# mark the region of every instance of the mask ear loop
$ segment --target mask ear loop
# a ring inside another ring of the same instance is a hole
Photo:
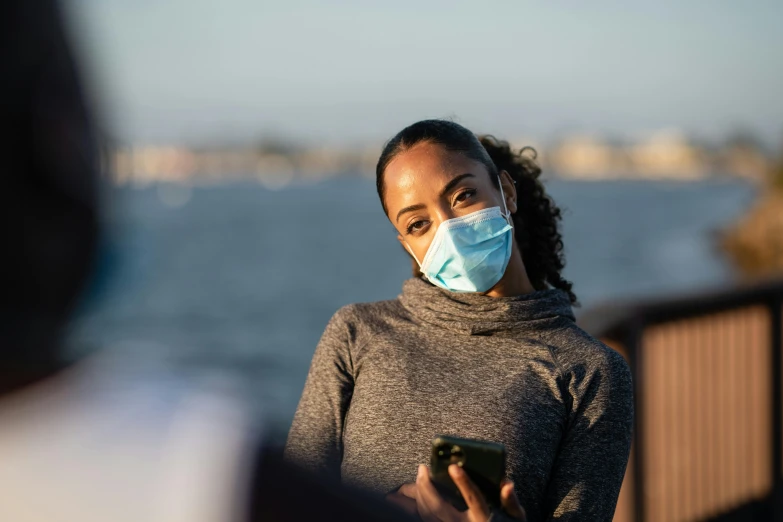
[[[502,185],[502,180],[499,174],[498,176],[499,185],[503,206],[504,211],[503,216],[511,227],[514,228],[513,220],[511,218],[511,214],[507,208],[505,197]]]
[[[408,241],[404,241],[406,247],[409,252],[414,259],[417,263],[421,271],[422,266],[420,262],[418,260],[410,247],[407,242]]]

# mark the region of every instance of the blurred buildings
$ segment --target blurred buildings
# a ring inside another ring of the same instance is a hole
[[[624,178],[694,180],[712,176],[734,176],[756,181],[764,181],[770,165],[770,159],[760,146],[747,139],[733,139],[720,146],[710,146],[696,143],[681,132],[674,130],[664,130],[637,141],[624,143],[609,141],[593,135],[585,135],[569,137],[552,146],[542,159],[543,163],[562,177],[580,179],[615,179]]]
[[[372,176],[381,146],[348,148],[306,148],[278,143],[263,143],[256,146],[175,147],[171,146],[124,146],[111,148],[108,153],[113,179],[120,184],[142,185],[156,181],[197,183],[214,183],[242,180],[256,180],[272,188],[283,187],[292,182],[312,182],[340,176]],[[770,168],[771,161],[767,153],[750,139],[735,138],[720,146],[712,146],[696,143],[681,132],[664,130],[635,141],[625,142],[611,141],[596,135],[572,135],[537,148],[542,165],[549,176],[587,180],[612,179],[665,179],[686,181],[718,176],[733,176],[761,182]],[[534,144],[531,140],[518,139],[511,142],[516,147]]]
[[[190,148],[169,146],[132,146],[112,148],[109,153],[110,171],[116,183],[123,184],[143,185],[153,182],[219,183],[244,180],[255,180],[272,188],[280,188],[292,182],[314,182],[329,178],[344,176],[352,176],[374,172],[378,151],[374,149],[345,149],[323,148],[304,149],[273,146],[244,147],[238,146]]]

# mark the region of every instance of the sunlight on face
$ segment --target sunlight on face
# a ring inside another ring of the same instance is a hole
[[[405,248],[409,248],[419,261],[423,259],[439,225],[444,221],[496,206],[503,206],[499,189],[495,187],[486,168],[482,163],[468,158],[460,153],[446,150],[443,146],[430,143],[421,143],[398,155],[387,167],[384,174],[385,202],[389,218],[399,233],[398,238]]]

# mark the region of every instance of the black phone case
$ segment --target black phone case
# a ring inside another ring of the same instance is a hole
[[[503,445],[490,442],[446,436],[439,436],[433,440],[431,460],[431,475],[433,483],[441,495],[452,503],[456,508],[464,511],[467,507],[456,485],[452,480],[448,472],[448,468],[452,463],[461,466],[484,495],[489,505],[494,508],[500,508],[500,485],[505,475],[505,449]]]

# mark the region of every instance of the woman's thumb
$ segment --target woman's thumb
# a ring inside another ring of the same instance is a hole
[[[501,504],[506,513],[514,518],[522,521],[526,521],[526,514],[515,493],[513,483],[509,481],[505,481],[501,488]]]

